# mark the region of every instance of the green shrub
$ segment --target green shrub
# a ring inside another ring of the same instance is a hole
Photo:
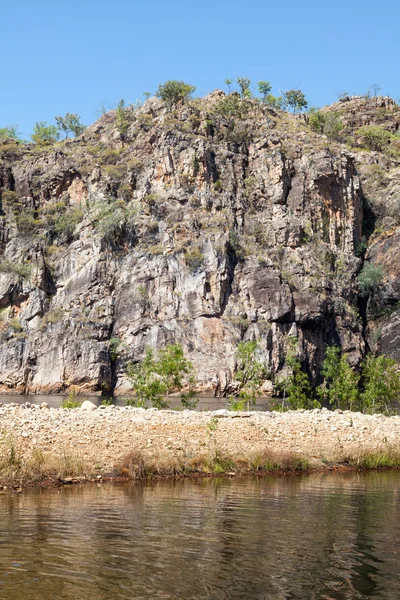
[[[142,403],[150,402],[155,408],[168,408],[168,398],[169,394],[176,391],[181,392],[183,388],[183,379],[186,375],[189,381],[189,391],[185,394],[181,394],[181,401],[184,406],[194,406],[194,382],[195,378],[193,366],[191,362],[185,358],[182,347],[178,344],[174,345],[169,345],[162,349],[157,354],[151,349],[147,349],[145,356],[142,362],[135,365],[131,363],[128,365],[127,374],[134,388],[138,400]]]
[[[20,135],[18,131],[18,125],[8,125],[10,126],[0,127],[0,141],[2,141],[7,139],[18,140],[20,139]]]
[[[360,396],[361,411],[369,413],[380,412],[388,413],[392,404],[396,401],[400,400],[400,373],[397,369],[396,362],[389,357],[383,355],[375,357],[369,354],[364,360],[362,364],[362,373],[363,389]]]
[[[104,168],[104,172],[110,177],[116,180],[122,180],[125,174],[125,168],[122,166],[110,165],[106,165]]]
[[[375,265],[371,263],[365,263],[361,271],[358,276],[359,293],[361,297],[366,297],[374,294],[374,293],[382,284],[383,279],[384,275],[383,268],[379,265]]]
[[[60,135],[58,130],[56,126],[47,124],[46,122],[36,122],[31,138],[35,144],[44,144],[53,143],[58,140]]]
[[[238,399],[234,398],[230,400],[231,407],[235,410],[249,410],[251,405],[255,405],[257,396],[260,390],[261,385],[266,373],[264,365],[258,360],[259,342],[256,339],[255,341],[239,342],[236,352],[236,365],[235,378],[240,384],[238,392]]]
[[[159,85],[158,89],[155,95],[171,106],[175,104],[180,101],[183,101],[190,97],[192,93],[196,90],[196,87],[188,84],[182,81],[172,80],[168,80],[165,84]]]
[[[340,356],[340,348],[335,346],[327,347],[322,369],[322,374],[324,378],[324,384],[320,387],[318,391],[321,398],[328,400],[330,404],[337,408],[344,410],[356,410],[358,405],[359,395],[359,391],[358,387],[359,381],[359,376],[349,365],[344,355]]]
[[[214,186],[214,190],[217,192],[221,192],[223,188],[223,184],[222,183],[219,179],[215,181]]]
[[[186,251],[184,255],[186,265],[187,265],[192,273],[193,274],[203,269],[205,262],[205,258],[200,248],[199,247],[195,247],[191,249]]]
[[[295,410],[315,408],[320,406],[319,402],[313,398],[312,390],[307,373],[303,372],[300,359],[297,355],[297,338],[289,338],[286,360],[289,369],[289,373],[279,386],[283,392],[283,399],[289,404],[290,408]]]
[[[4,190],[4,188],[1,192],[1,196],[2,204],[4,205],[19,206],[19,199],[17,193],[14,191],[8,190]]]
[[[359,128],[355,133],[362,139],[362,143],[370,150],[381,151],[388,147],[388,146],[394,137],[392,133],[380,126],[372,125],[367,125]]]
[[[225,125],[231,128],[234,124],[235,120],[242,120],[249,112],[249,103],[245,101],[236,95],[228,96],[220,100],[213,109],[213,113],[221,119]]]
[[[6,273],[17,276],[22,279],[28,279],[30,276],[32,271],[32,267],[29,263],[23,264],[19,264],[6,260],[1,262],[0,263],[0,273]]]

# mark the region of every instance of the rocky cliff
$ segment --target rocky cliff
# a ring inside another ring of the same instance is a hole
[[[400,157],[394,152],[361,148],[356,132],[363,125],[377,125],[395,135],[400,122],[399,107],[388,98],[353,98],[323,109],[341,119],[341,138],[332,139],[311,130],[307,115],[293,115],[217,91],[208,96],[169,108],[160,100],[150,99],[139,109],[128,108],[116,118],[115,110],[108,113],[77,138],[42,147],[7,141],[0,145],[0,318],[0,391],[61,392],[73,386],[86,393],[121,393],[130,390],[126,375],[127,362],[140,360],[146,348],[179,341],[197,369],[200,389],[223,395],[231,389],[238,341],[257,338],[271,377],[264,385],[266,393],[284,370],[288,337],[296,335],[304,366],[317,381],[326,344],[338,343],[356,366],[369,347],[400,359],[400,270],[397,252],[400,246]],[[383,266],[383,283],[373,298],[359,296],[357,277],[365,260]]]

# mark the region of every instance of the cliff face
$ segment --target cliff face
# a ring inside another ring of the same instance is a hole
[[[358,298],[357,277],[364,259],[359,250],[366,228],[364,187],[374,189],[372,165],[378,165],[390,182],[394,204],[398,199],[399,161],[375,151],[351,152],[345,145],[310,131],[306,117],[276,112],[255,102],[241,102],[234,96],[216,92],[203,99],[169,110],[160,100],[150,99],[139,109],[125,109],[123,116],[126,133],[121,135],[114,111],[106,114],[80,137],[43,148],[9,142],[0,145],[0,189],[2,214],[0,226],[0,302],[1,314],[0,391],[59,392],[73,385],[88,393],[121,393],[130,389],[125,374],[127,362],[140,360],[146,348],[180,341],[198,371],[200,388],[222,394],[230,390],[235,364],[235,351],[239,341],[258,338],[272,379],[284,371],[288,336],[297,336],[305,367],[317,379],[326,343],[339,343],[356,365],[371,344],[399,358],[400,312],[386,311],[380,338],[372,334],[378,323]],[[375,232],[365,258],[384,264],[385,286],[379,307],[395,306],[400,292],[400,274],[396,255],[400,237],[395,214],[392,229]],[[374,98],[356,109],[368,115],[371,123],[383,116]],[[351,113],[355,99],[341,104],[342,120],[351,131]],[[384,108],[392,131],[398,115],[396,104],[390,103]],[[379,188],[382,199],[389,182]]]

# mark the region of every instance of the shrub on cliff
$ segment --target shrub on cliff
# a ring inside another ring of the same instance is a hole
[[[47,124],[46,122],[37,122],[34,127],[33,132],[31,136],[32,141],[37,144],[45,144],[52,143],[58,140],[60,135],[58,130],[56,126]]]
[[[18,140],[20,139],[20,135],[18,131],[18,125],[8,125],[10,126],[0,127],[0,141],[7,140],[7,139]]]
[[[180,101],[186,100],[196,89],[196,87],[181,81],[174,80],[170,80],[165,83],[159,86],[156,92],[156,96],[160,98],[165,102],[170,105],[174,105]]]
[[[365,263],[363,267],[358,276],[359,293],[361,297],[366,297],[372,295],[381,285],[383,280],[384,274],[382,267],[379,265],[375,265],[371,263]]]
[[[181,392],[181,402],[184,407],[193,408],[197,402],[194,398],[195,373],[192,363],[185,357],[181,344],[169,345],[155,353],[153,349],[148,348],[142,362],[137,364],[129,363],[127,371],[127,375],[133,386],[136,397],[140,404],[150,402],[152,406],[161,409],[169,408],[168,397],[172,392]],[[188,382],[188,392],[182,392],[185,378]]]
[[[393,134],[389,131],[380,126],[372,125],[367,125],[359,128],[355,133],[361,138],[361,142],[370,150],[381,151],[387,148],[393,139],[394,138]]]

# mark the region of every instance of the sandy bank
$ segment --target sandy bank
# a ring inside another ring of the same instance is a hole
[[[87,477],[102,477],[121,474],[140,477],[148,474],[252,472],[262,469],[269,470],[303,468],[328,468],[333,463],[347,463],[374,466],[362,461],[364,456],[375,454],[394,457],[391,467],[400,463],[400,416],[366,415],[348,412],[321,410],[306,411],[234,413],[223,410],[212,412],[146,410],[128,407],[101,407],[91,411],[3,405],[0,409],[0,476],[2,480],[40,481],[46,478]]]

